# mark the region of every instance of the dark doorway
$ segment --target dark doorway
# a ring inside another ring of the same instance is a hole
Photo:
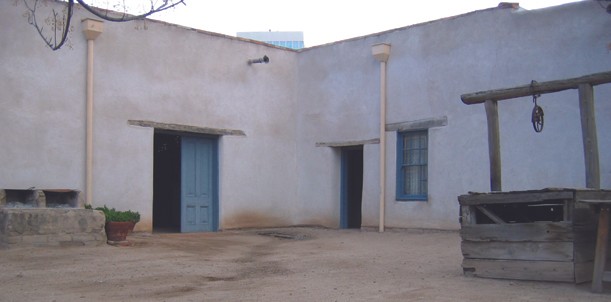
[[[154,137],[154,174],[153,219],[153,229],[157,232],[180,232],[181,216],[181,136],[176,134],[166,133],[156,131]]]
[[[345,147],[341,149],[341,189],[340,200],[341,198],[340,210],[341,214],[340,219],[340,228],[361,228],[362,186],[363,188],[363,146],[357,146]]]

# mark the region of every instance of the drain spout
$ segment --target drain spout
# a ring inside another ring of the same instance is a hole
[[[87,64],[86,87],[86,173],[85,180],[86,186],[85,190],[86,192],[85,205],[92,205],[93,187],[93,105],[93,80],[94,46],[94,40],[103,32],[103,22],[91,19],[86,19],[82,21],[83,29],[87,42]]]

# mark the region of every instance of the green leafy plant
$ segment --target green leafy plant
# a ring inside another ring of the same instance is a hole
[[[137,223],[140,219],[140,213],[129,210],[125,211],[119,211],[114,208],[109,208],[105,205],[102,207],[95,208],[103,212],[105,216],[106,222],[132,222]]]

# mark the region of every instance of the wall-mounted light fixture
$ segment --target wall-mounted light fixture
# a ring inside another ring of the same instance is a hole
[[[248,65],[259,63],[265,63],[265,64],[269,63],[270,60],[268,56],[264,55],[263,57],[258,59],[254,59],[248,60]]]

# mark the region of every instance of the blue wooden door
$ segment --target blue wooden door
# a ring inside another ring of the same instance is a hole
[[[216,231],[218,227],[217,174],[217,155],[216,140],[212,138],[208,138],[183,136],[181,146],[181,232],[201,232]]]

